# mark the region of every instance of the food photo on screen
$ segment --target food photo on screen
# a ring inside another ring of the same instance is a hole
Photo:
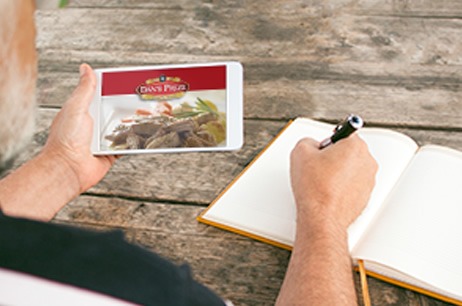
[[[175,148],[214,147],[226,146],[226,66],[215,66],[133,71],[107,72],[102,74],[102,85],[100,111],[100,150],[105,151]]]

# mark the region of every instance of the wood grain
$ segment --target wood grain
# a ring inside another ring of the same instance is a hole
[[[231,3],[221,2],[214,4],[200,3],[192,9],[173,10],[169,9],[110,8],[97,10],[84,8],[48,11],[41,11],[37,13],[39,35],[37,43],[39,49],[107,50],[114,51],[135,51],[216,56],[239,56],[265,58],[279,57],[307,59],[311,58],[313,62],[328,63],[344,61],[370,62],[431,65],[436,64],[461,64],[460,47],[461,19],[414,18],[363,16],[345,14],[343,7],[312,7],[299,3],[291,5],[281,1],[269,5],[249,4],[247,8],[230,7]],[[119,19],[122,13],[124,17],[123,22]]]
[[[245,120],[245,143],[242,149],[234,152],[197,153],[163,154],[128,155],[121,158],[100,183],[88,191],[93,194],[131,198],[145,200],[192,203],[193,204],[209,204],[255,157],[279,132],[287,122],[279,122],[256,120]],[[412,129],[395,129],[410,136],[420,144],[439,144],[462,150],[462,138],[459,133],[448,131],[439,131]],[[44,144],[48,133],[48,128],[57,111],[53,109],[40,109],[36,133],[31,144],[18,159],[15,164],[17,166],[37,153]]]
[[[16,160],[15,167],[34,156],[45,143],[51,121],[78,82],[78,65],[84,61],[96,68],[109,67],[237,60],[243,63],[245,71],[245,145],[240,151],[231,152],[123,156],[100,183],[65,207],[56,217],[54,222],[101,230],[122,229],[129,240],[142,245],[178,263],[189,262],[199,280],[238,305],[273,305],[291,253],[262,243],[197,223],[194,217],[219,194],[271,140],[292,117],[304,116],[334,123],[350,111],[361,114],[369,125],[395,129],[412,137],[420,144],[439,144],[462,150],[462,38],[462,4],[455,0],[434,1],[326,0],[225,1],[73,0],[67,9],[37,11],[39,66],[38,92],[39,113],[37,132],[26,151]],[[447,305],[443,302],[369,278],[372,303],[376,305]]]
[[[203,208],[189,205],[155,203],[126,200],[117,198],[104,198],[89,196],[82,196],[68,205],[57,215],[54,222],[74,225],[97,230],[123,230],[128,240],[141,245],[179,264],[186,262],[191,265],[196,278],[224,297],[230,299],[237,305],[273,305],[283,278],[290,255],[290,252],[231,233],[198,223],[195,218]],[[446,305],[441,302],[374,279],[368,279],[373,305]],[[357,286],[358,296],[361,296],[358,275],[354,275]]]
[[[348,112],[360,112],[373,124],[393,126],[416,126],[452,129],[460,129],[462,112],[460,86],[462,79],[459,67],[461,63],[461,21],[456,19],[385,17],[355,15],[351,3],[324,5],[308,5],[296,1],[288,3],[277,1],[269,5],[247,4],[254,10],[237,7],[228,2],[207,3],[181,2],[175,4],[134,1],[126,4],[110,1],[94,5],[105,9],[95,9],[87,2],[76,2],[73,9],[37,12],[40,58],[39,101],[44,105],[60,106],[77,81],[78,64],[84,61],[98,67],[232,60],[240,60],[245,66],[245,118],[282,119],[304,116],[334,121]],[[435,119],[435,112],[445,117],[444,123]],[[368,8],[364,0],[359,7]],[[124,14],[124,22],[120,23],[120,14]]]
[[[175,205],[125,200],[116,198],[104,198],[88,196],[81,196],[63,209],[55,218],[55,222],[70,224],[98,230],[123,230],[128,240],[137,243],[170,259],[178,264],[186,262],[190,264],[197,279],[210,287],[222,296],[231,300],[237,305],[273,305],[283,278],[290,255],[290,252],[225,231],[197,223],[195,218],[203,208],[194,206]],[[374,305],[400,305],[412,302],[417,303],[419,298],[417,294],[373,279],[369,279]]]
[[[385,1],[377,0],[365,0],[355,1],[351,0],[333,1],[322,1],[311,0],[307,1],[290,1],[300,6],[307,6],[311,8],[316,8],[326,11],[334,9],[342,9],[347,12],[362,15],[395,16],[414,18],[461,18],[462,14],[462,4],[456,0],[445,0],[436,2],[431,0],[408,1],[398,0]],[[89,0],[75,0],[70,3],[70,7],[89,8],[140,8],[162,10],[182,10],[194,8],[194,2],[190,1],[176,1],[173,3],[170,1],[157,1],[153,2],[148,0],[131,0],[127,1],[105,0],[96,2]],[[242,6],[245,6],[247,1],[240,1]],[[273,3],[282,1],[272,1]]]
[[[245,84],[244,105],[245,118],[252,119],[268,119],[284,121],[301,116],[331,121],[336,121],[349,113],[360,113],[370,125],[379,125],[393,127],[401,127],[405,126],[452,130],[462,130],[462,91],[433,86],[427,86],[423,83],[408,83],[408,87],[395,85],[391,83],[374,84],[370,81],[357,82],[350,80],[314,80],[310,79],[300,80],[289,80],[285,78],[266,80],[253,80],[256,75],[268,73],[273,69],[269,67],[245,66],[247,79]],[[39,78],[38,99],[41,106],[60,107],[70,94],[78,82],[78,72],[43,72]],[[444,122],[434,115],[445,118]],[[451,87],[449,81],[445,86]]]

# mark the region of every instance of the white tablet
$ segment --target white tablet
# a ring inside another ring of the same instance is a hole
[[[239,62],[221,62],[217,63],[151,66],[123,68],[96,69],[97,91],[90,107],[90,113],[94,121],[94,128],[92,144],[92,152],[97,155],[108,154],[159,153],[201,151],[236,150],[243,145],[243,68]]]

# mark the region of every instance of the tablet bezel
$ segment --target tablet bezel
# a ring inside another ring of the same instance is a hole
[[[114,155],[137,154],[160,153],[195,152],[239,150],[243,144],[243,68],[240,62],[229,62],[198,63],[190,64],[162,65],[115,68],[94,69],[98,85],[92,102],[89,111],[94,123],[92,144],[91,145],[91,150],[94,155]],[[100,150],[100,137],[101,133],[100,118],[100,106],[102,99],[102,73],[111,72],[138,71],[148,70],[188,68],[193,67],[212,67],[215,66],[226,66],[226,145],[214,147],[170,148],[146,149],[112,150]]]

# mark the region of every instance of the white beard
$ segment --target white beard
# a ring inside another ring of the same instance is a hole
[[[20,7],[22,2],[18,1],[0,0],[0,8],[3,12],[0,24],[0,120],[1,127],[0,130],[0,169],[5,167],[7,163],[11,161],[30,141],[35,129],[36,98],[35,96],[36,64],[35,60],[26,62],[18,57],[15,51],[11,46],[14,39],[15,27],[17,23],[18,7],[18,2]]]

